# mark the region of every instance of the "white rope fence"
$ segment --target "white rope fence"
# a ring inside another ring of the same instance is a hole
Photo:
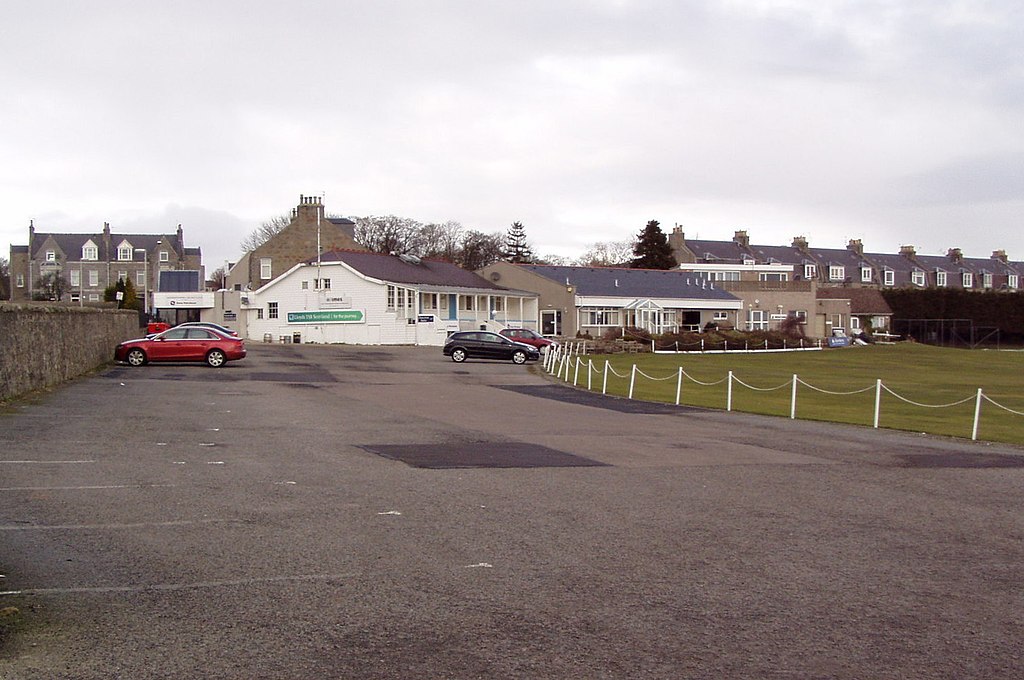
[[[580,386],[581,368],[584,372],[587,391],[594,391],[593,376],[601,376],[601,394],[607,394],[609,376],[621,379],[629,379],[627,398],[633,399],[638,377],[654,382],[676,380],[675,405],[681,405],[684,379],[702,387],[712,387],[726,383],[726,410],[732,412],[734,384],[755,392],[766,393],[790,388],[790,419],[797,418],[798,385],[825,395],[845,397],[874,391],[873,428],[879,428],[883,392],[910,406],[929,409],[953,408],[974,401],[975,405],[971,439],[977,441],[983,400],[1005,412],[1024,417],[1024,412],[1012,409],[985,395],[980,387],[975,394],[953,402],[938,404],[921,403],[895,392],[878,379],[874,385],[850,391],[834,391],[815,386],[801,379],[795,374],[783,384],[772,387],[757,387],[737,378],[730,370],[725,378],[710,382],[698,380],[679,367],[677,372],[663,377],[649,375],[641,370],[634,363],[628,373],[619,374],[606,359],[602,368],[596,368],[592,358],[583,359],[586,348],[584,343],[570,343],[546,351],[543,368],[550,374],[567,382],[571,381],[574,386]]]

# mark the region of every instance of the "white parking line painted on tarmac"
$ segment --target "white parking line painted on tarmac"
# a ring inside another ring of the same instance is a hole
[[[168,488],[176,486],[175,484],[131,484],[129,485],[101,485],[79,486],[47,486],[25,487],[0,487],[0,491],[54,491],[77,490],[105,490],[122,489],[145,488]]]
[[[0,596],[23,595],[34,595],[108,593],[125,593],[171,591],[246,586],[278,583],[324,581],[343,581],[356,577],[356,573],[340,573],[338,574],[316,574],[225,580],[175,584],[161,584],[126,586],[73,587],[59,588],[26,588],[18,590],[0,591]]]
[[[155,522],[125,523],[91,524],[37,525],[26,524],[14,525],[0,525],[0,531],[34,531],[39,530],[43,531],[58,530],[112,530],[157,527],[168,527],[185,526],[218,523],[240,523],[242,520],[224,519],[209,519],[205,520],[190,520]]]
[[[86,464],[95,463],[95,460],[0,460],[0,464]]]

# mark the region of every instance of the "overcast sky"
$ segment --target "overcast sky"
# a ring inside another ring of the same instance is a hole
[[[182,224],[187,245],[202,247],[208,270],[240,255],[238,243],[264,220],[290,212],[302,194],[323,194],[327,213],[350,216],[394,214],[426,221],[454,220],[488,233],[520,220],[537,253],[576,256],[594,242],[634,238],[648,220],[657,218],[666,232],[679,223],[689,237],[725,240],[744,228],[756,244],[784,244],[801,234],[817,247],[840,247],[860,237],[868,251],[895,252],[902,243],[934,255],[958,245],[970,256],[988,257],[997,247],[1024,261],[1024,4],[1017,0],[852,0],[522,0],[518,2],[401,0],[139,2],[7,0],[0,30],[0,251],[8,257],[10,244],[27,244],[29,219],[43,232],[96,232],[108,221],[115,232],[167,233]]]

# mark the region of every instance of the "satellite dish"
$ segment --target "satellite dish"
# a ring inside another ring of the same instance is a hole
[[[501,276],[499,272],[492,272],[490,275],[490,279],[494,282],[500,281],[501,277]]]

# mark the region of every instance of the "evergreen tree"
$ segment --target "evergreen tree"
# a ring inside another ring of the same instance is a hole
[[[525,228],[521,222],[515,221],[510,227],[507,233],[505,244],[505,259],[510,262],[527,264],[531,263],[533,255],[531,249],[528,245],[525,232]]]
[[[643,231],[639,233],[633,249],[634,258],[629,265],[633,268],[654,269],[668,270],[677,267],[678,263],[672,253],[672,249],[666,236],[660,228],[660,223],[656,220],[650,220]]]
[[[123,308],[136,310],[140,309],[140,301],[137,295],[136,289],[131,279],[129,277],[124,283],[124,295]]]

